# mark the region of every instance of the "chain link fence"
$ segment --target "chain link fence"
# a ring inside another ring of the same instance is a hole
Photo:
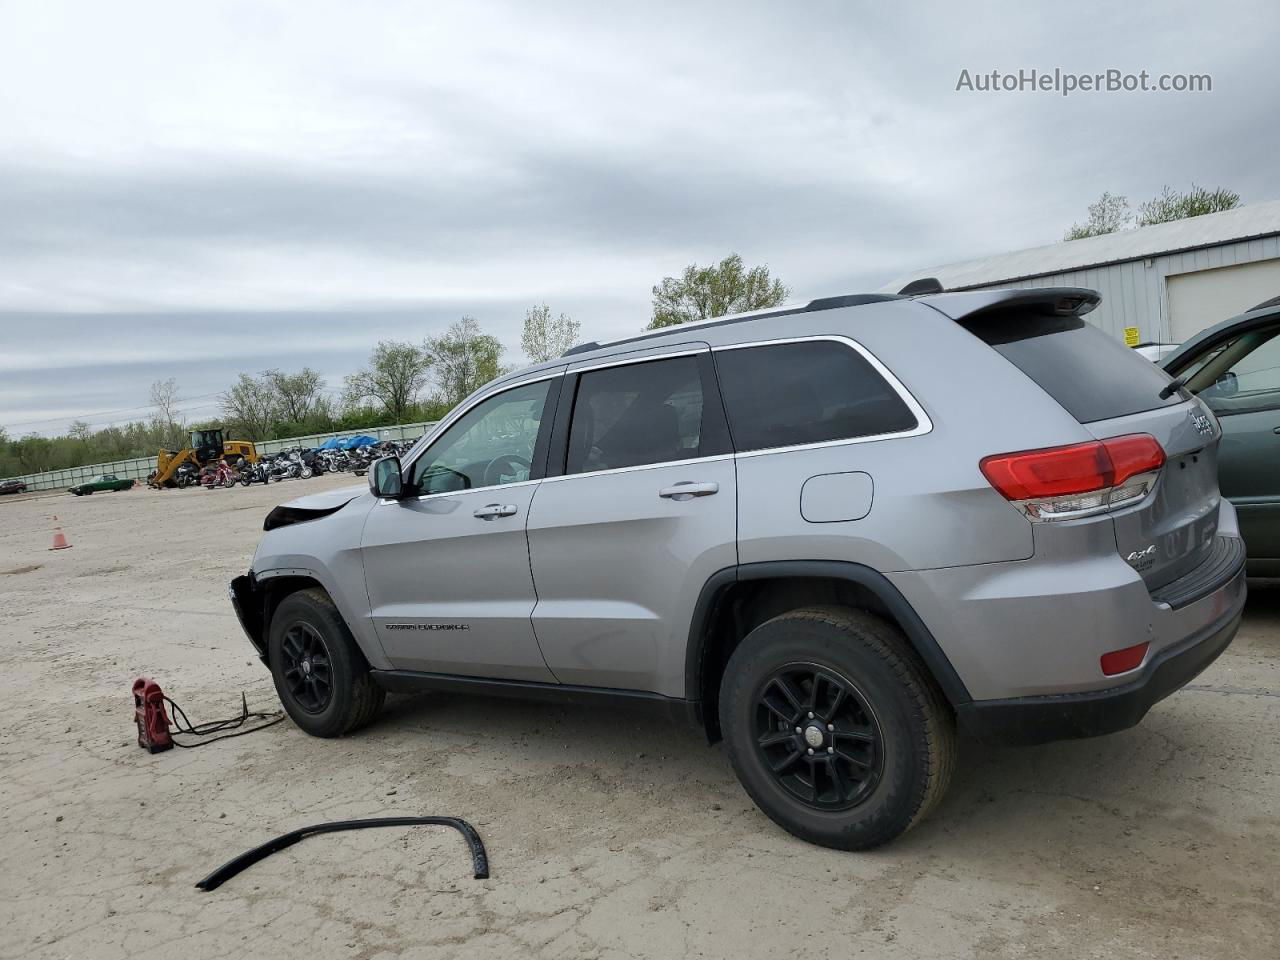
[[[122,479],[132,479],[143,482],[155,469],[156,457],[150,456],[47,471],[4,479],[15,479],[26,484],[28,490],[42,490],[63,489],[91,480],[102,475],[113,475]],[[329,439],[350,437],[360,435],[374,436],[379,440],[415,440],[435,425],[436,421],[422,422],[341,432],[330,432],[254,443],[259,454],[273,454],[286,449],[315,447]]]

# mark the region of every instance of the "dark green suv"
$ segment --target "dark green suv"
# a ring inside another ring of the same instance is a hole
[[[1189,390],[1194,393],[1217,415],[1223,434],[1218,453],[1220,490],[1235,505],[1248,556],[1247,570],[1251,576],[1280,577],[1280,297],[1202,332],[1161,362],[1169,373],[1184,380]]]

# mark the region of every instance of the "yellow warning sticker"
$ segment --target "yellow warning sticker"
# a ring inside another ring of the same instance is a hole
[[[1140,331],[1138,327],[1134,326],[1128,326],[1123,329],[1124,339],[1125,345],[1131,347],[1137,346],[1140,342]]]

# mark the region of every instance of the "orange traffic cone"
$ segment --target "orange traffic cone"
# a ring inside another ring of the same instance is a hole
[[[68,541],[60,526],[54,527],[53,542],[49,550],[56,550],[67,549],[72,546]]]

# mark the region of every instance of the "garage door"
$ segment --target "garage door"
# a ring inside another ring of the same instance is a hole
[[[1280,259],[1269,260],[1168,276],[1166,280],[1170,313],[1171,341],[1180,343],[1204,329],[1280,294]]]

